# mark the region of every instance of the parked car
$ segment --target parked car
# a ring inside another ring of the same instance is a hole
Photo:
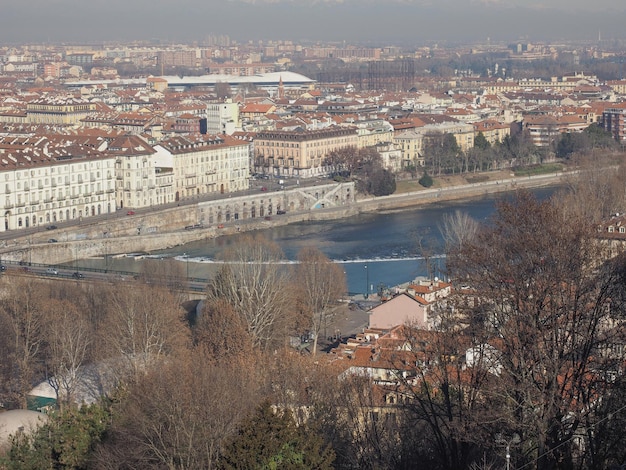
[[[46,227],[46,230],[53,230],[57,229],[57,226],[55,225],[50,225]]]
[[[0,272],[3,272],[7,270],[7,266],[5,265],[0,265]]]
[[[131,210],[130,209],[127,213],[128,217],[129,216],[135,215],[135,212]]]
[[[282,215],[286,214],[286,211],[284,210],[277,210],[276,213],[278,215]]]
[[[58,275],[58,270],[55,268],[47,268],[46,270],[46,274],[49,275]]]
[[[267,191],[267,187],[264,186],[259,189],[262,191]]]
[[[266,216],[265,215],[264,220],[269,221],[271,220],[271,216]]]
[[[57,240],[53,238],[49,239],[48,238],[48,243],[57,243]]]
[[[72,274],[72,276],[73,278],[78,279],[83,279],[84,277],[85,276],[81,273],[77,271]]]

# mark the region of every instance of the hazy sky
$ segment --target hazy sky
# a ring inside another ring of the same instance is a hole
[[[227,34],[234,40],[275,39],[353,41],[369,41],[375,43],[441,41],[484,40],[488,37],[494,41],[580,39],[597,39],[600,31],[603,40],[626,37],[626,2],[621,0],[338,0],[24,0],[0,0],[0,43],[34,42],[90,42],[143,39],[157,39],[176,42],[201,41],[211,34]]]

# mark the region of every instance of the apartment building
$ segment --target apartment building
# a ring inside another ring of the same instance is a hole
[[[87,218],[92,216],[115,211],[115,157],[87,147],[67,146],[45,146],[44,138],[39,145],[31,146],[8,147],[0,142],[0,179],[4,193],[4,224],[0,224],[0,231],[4,231],[48,224],[66,220]]]
[[[605,109],[602,115],[603,128],[612,135],[614,139],[620,143],[624,143],[626,139],[626,127],[625,123],[626,113],[626,103],[621,105],[616,105],[613,107]]]
[[[424,132],[416,129],[410,129],[396,134],[393,139],[393,141],[400,150],[402,154],[402,166],[405,167],[409,165],[420,166],[425,166],[425,159],[423,153]]]
[[[503,141],[508,136],[510,136],[510,126],[495,120],[484,120],[484,121],[473,123],[476,137],[480,133],[482,133],[486,140],[492,145]]]
[[[547,115],[539,116],[528,116],[524,118],[523,126],[529,133],[533,145],[540,147],[548,147],[560,137],[560,133],[581,132],[588,127],[588,123],[584,120],[574,115],[565,115],[560,117]]]
[[[133,208],[148,207],[158,203],[157,190],[156,163],[153,157],[156,152],[148,143],[138,136],[126,135],[111,140],[108,145],[108,151],[115,156],[116,192],[117,208]],[[170,199],[165,202],[172,202]]]
[[[328,170],[324,164],[326,157],[332,152],[344,148],[358,146],[358,137],[356,128],[350,127],[334,127],[316,130],[308,130],[300,129],[288,131],[264,131],[257,134],[254,144],[255,150],[255,172],[268,173],[278,176],[288,176],[311,177],[328,174]]]
[[[424,142],[426,137],[434,135],[449,134],[454,136],[460,149],[464,152],[474,147],[474,126],[470,124],[460,123],[443,122],[436,124],[430,124],[417,128],[398,133],[394,136],[393,141],[402,151],[402,156],[403,166],[409,165],[424,166],[425,162],[424,155]]]
[[[376,120],[371,120],[355,121],[353,124],[357,127],[358,143],[358,147],[361,148],[371,147],[384,142],[391,142],[393,138],[393,126],[388,122],[381,119]]]
[[[55,96],[53,97],[42,97],[28,103],[26,110],[28,122],[36,124],[76,124],[96,110],[96,104],[82,99],[71,96]]]
[[[163,141],[154,147],[155,151],[155,167],[163,169],[171,169],[174,180],[172,189],[174,200],[190,199],[208,194],[221,194],[248,189],[250,172],[249,161],[249,143],[226,135],[191,135],[173,137]]]

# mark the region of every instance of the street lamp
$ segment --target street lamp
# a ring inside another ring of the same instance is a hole
[[[369,289],[369,275],[368,266],[364,264],[364,268],[366,273],[366,284],[365,295],[365,299],[369,298],[368,297]]]
[[[510,461],[511,457],[510,452],[510,448],[511,444],[518,444],[522,441],[518,433],[514,433],[512,437],[508,440],[504,438],[501,434],[496,435],[496,443],[503,444],[506,446],[506,470],[510,470]]]

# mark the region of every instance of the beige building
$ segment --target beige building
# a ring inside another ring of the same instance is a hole
[[[162,169],[172,169],[173,181],[174,200],[188,199],[208,194],[221,194],[248,189],[250,172],[249,163],[249,143],[226,135],[198,135],[192,136],[179,136],[168,139],[155,146],[155,167]],[[159,189],[165,192],[165,187]]]
[[[254,141],[255,155],[255,171],[280,176],[288,176],[311,177],[328,174],[328,170],[325,165],[325,159],[332,152],[343,148],[359,146],[356,128],[335,127],[318,130],[266,131],[258,133]]]
[[[71,96],[56,96],[54,97],[43,97],[28,103],[26,111],[28,122],[36,124],[77,124],[91,113],[96,112],[96,104]]]
[[[510,126],[494,120],[485,120],[473,124],[475,132],[475,138],[480,133],[482,133],[486,140],[492,145],[503,141],[508,136],[510,136]]]
[[[402,166],[405,167],[409,165],[422,166],[426,165],[423,153],[423,147],[424,133],[416,129],[411,129],[406,131],[397,133],[393,139],[394,144],[400,149],[402,156]]]
[[[454,136],[459,147],[464,152],[474,147],[474,126],[470,124],[445,122],[438,124],[431,124],[397,133],[392,140],[400,149],[402,153],[403,166],[411,165],[420,166],[424,166],[425,162],[424,149],[425,137],[441,134],[450,134]]]
[[[364,148],[371,147],[384,142],[391,142],[393,138],[393,127],[389,122],[382,120],[369,120],[365,121],[357,121],[353,123],[357,127],[358,143],[358,148]]]

